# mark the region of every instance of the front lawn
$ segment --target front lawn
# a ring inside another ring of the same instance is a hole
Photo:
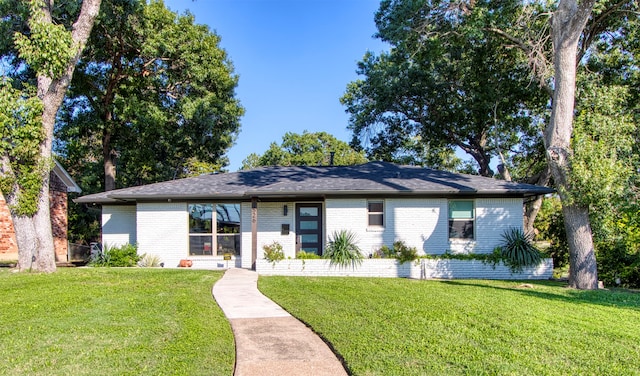
[[[0,374],[7,375],[232,375],[235,360],[233,335],[227,320],[211,296],[211,288],[223,273],[210,271],[157,269],[79,268],[75,269],[60,269],[54,274],[13,273],[5,269],[0,271]]]
[[[524,282],[462,280],[444,281],[425,281],[401,279],[277,277],[260,277],[259,283],[260,290],[311,327],[329,342],[342,357],[353,375],[436,375],[469,374],[512,375],[640,375],[640,294],[620,291],[576,291],[552,282],[529,282],[534,288],[517,288]]]

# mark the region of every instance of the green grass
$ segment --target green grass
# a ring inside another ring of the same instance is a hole
[[[259,289],[307,324],[328,341],[343,358],[350,372],[355,375],[443,375],[472,374],[507,375],[640,375],[640,294],[622,291],[576,291],[553,282],[531,282],[535,288],[516,288],[522,282],[460,280],[452,281],[423,281],[402,279],[259,277]]]
[[[223,273],[207,271],[155,269],[80,268],[76,269],[60,269],[54,274],[13,273],[7,270],[0,270],[0,375],[232,375],[235,361],[233,336],[227,320],[211,296],[211,288]]]

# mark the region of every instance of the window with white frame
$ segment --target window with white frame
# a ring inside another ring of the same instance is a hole
[[[384,201],[380,200],[372,200],[367,202],[368,206],[368,227],[384,227]]]
[[[223,255],[227,253],[238,255],[240,254],[240,204],[234,203],[223,204],[201,203],[188,204],[189,224],[189,255],[197,255],[206,256]],[[213,225],[213,211],[215,207],[216,223],[215,228]]]
[[[474,229],[475,215],[474,200],[450,200],[448,204],[449,239],[463,239],[470,240],[474,239]]]

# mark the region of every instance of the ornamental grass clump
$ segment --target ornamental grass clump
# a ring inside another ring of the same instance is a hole
[[[363,258],[360,248],[358,247],[355,234],[349,231],[343,230],[332,233],[332,234],[326,247],[324,257],[329,259],[331,266],[336,265],[342,267],[346,267],[350,266],[354,268],[361,265]]]
[[[532,234],[525,234],[520,228],[511,228],[502,235],[503,241],[500,247],[503,261],[513,272],[520,272],[524,267],[535,266],[539,265],[542,261],[542,253],[532,244]]]
[[[138,266],[141,267],[159,267],[163,266],[161,258],[159,256],[151,254],[146,254],[145,252],[145,254],[141,256],[140,260],[138,262]]]

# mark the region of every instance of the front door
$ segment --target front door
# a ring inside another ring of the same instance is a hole
[[[296,205],[296,250],[321,255],[322,251],[322,204],[318,203],[302,203]]]

